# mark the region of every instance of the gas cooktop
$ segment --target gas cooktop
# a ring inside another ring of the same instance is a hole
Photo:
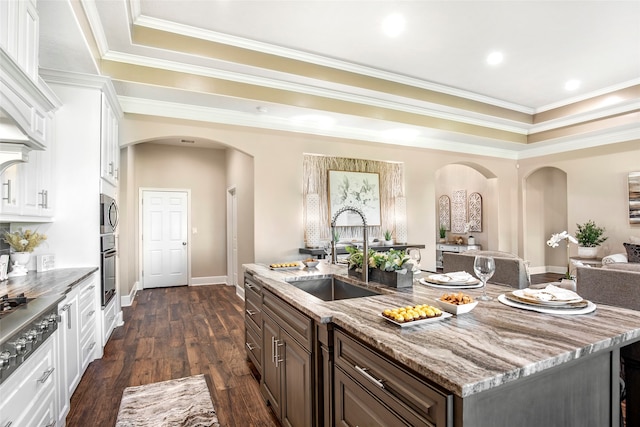
[[[32,299],[27,299],[23,293],[22,293],[15,297],[9,298],[8,294],[6,295],[0,296],[0,319],[8,315],[26,305]]]

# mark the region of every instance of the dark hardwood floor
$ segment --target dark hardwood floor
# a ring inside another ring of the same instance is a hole
[[[204,373],[221,426],[277,426],[278,422],[262,399],[258,383],[251,374],[245,353],[244,324],[244,303],[236,296],[234,287],[217,285],[211,286],[164,288],[139,291],[132,306],[123,308],[124,326],[115,329],[105,348],[103,358],[91,363],[72,397],[67,423],[69,427],[114,426],[124,388],[144,384]]]
[[[251,374],[244,349],[244,303],[236,295],[232,286],[210,286],[165,288],[139,291],[132,306],[123,308],[124,326],[115,329],[105,349],[103,358],[91,363],[71,399],[71,408],[67,420],[67,426],[114,426],[123,390],[128,387],[199,374],[205,375],[221,426],[277,426],[278,422],[263,401],[259,391],[259,384]],[[542,274],[531,276],[534,284],[559,280],[559,274]]]

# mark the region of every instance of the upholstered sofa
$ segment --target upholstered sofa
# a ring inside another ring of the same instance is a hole
[[[494,257],[496,266],[496,270],[489,282],[499,284],[505,285],[521,289],[529,287],[530,283],[530,277],[528,271],[528,266],[526,262],[517,256],[510,253],[497,251],[477,251],[473,250],[460,253],[443,252],[443,272],[446,273],[457,271],[465,271],[473,275],[475,271],[473,267],[475,256],[480,254]]]
[[[594,268],[579,266],[576,267],[576,280],[577,292],[584,298],[592,301],[598,303],[617,306],[636,310],[640,310],[640,263],[616,262],[612,263],[608,263],[604,260],[603,266],[599,268]]]

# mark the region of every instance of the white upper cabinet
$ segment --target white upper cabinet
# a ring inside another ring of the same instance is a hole
[[[2,0],[0,3],[0,46],[7,54],[10,58],[14,60],[26,75],[35,83],[37,83],[38,77],[38,41],[39,21],[37,8],[35,0]]]
[[[51,220],[54,214],[53,204],[55,188],[53,178],[53,145],[46,151],[36,150],[30,151],[28,162],[15,164],[7,168],[0,176],[0,220],[8,221],[17,220],[47,221]]]
[[[119,158],[118,122],[118,118],[107,98],[103,92],[101,106],[101,178],[114,187],[118,186],[119,175],[120,171]]]

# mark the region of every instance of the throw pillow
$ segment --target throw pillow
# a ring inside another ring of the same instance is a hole
[[[630,236],[630,242],[633,244],[640,244],[640,237],[632,236]]]
[[[625,243],[623,244],[627,252],[627,256],[629,264],[630,263],[640,263],[640,245],[638,244]]]
[[[602,262],[603,265],[618,263],[627,263],[628,261],[626,254],[620,253],[616,254],[613,254],[603,257]]]

